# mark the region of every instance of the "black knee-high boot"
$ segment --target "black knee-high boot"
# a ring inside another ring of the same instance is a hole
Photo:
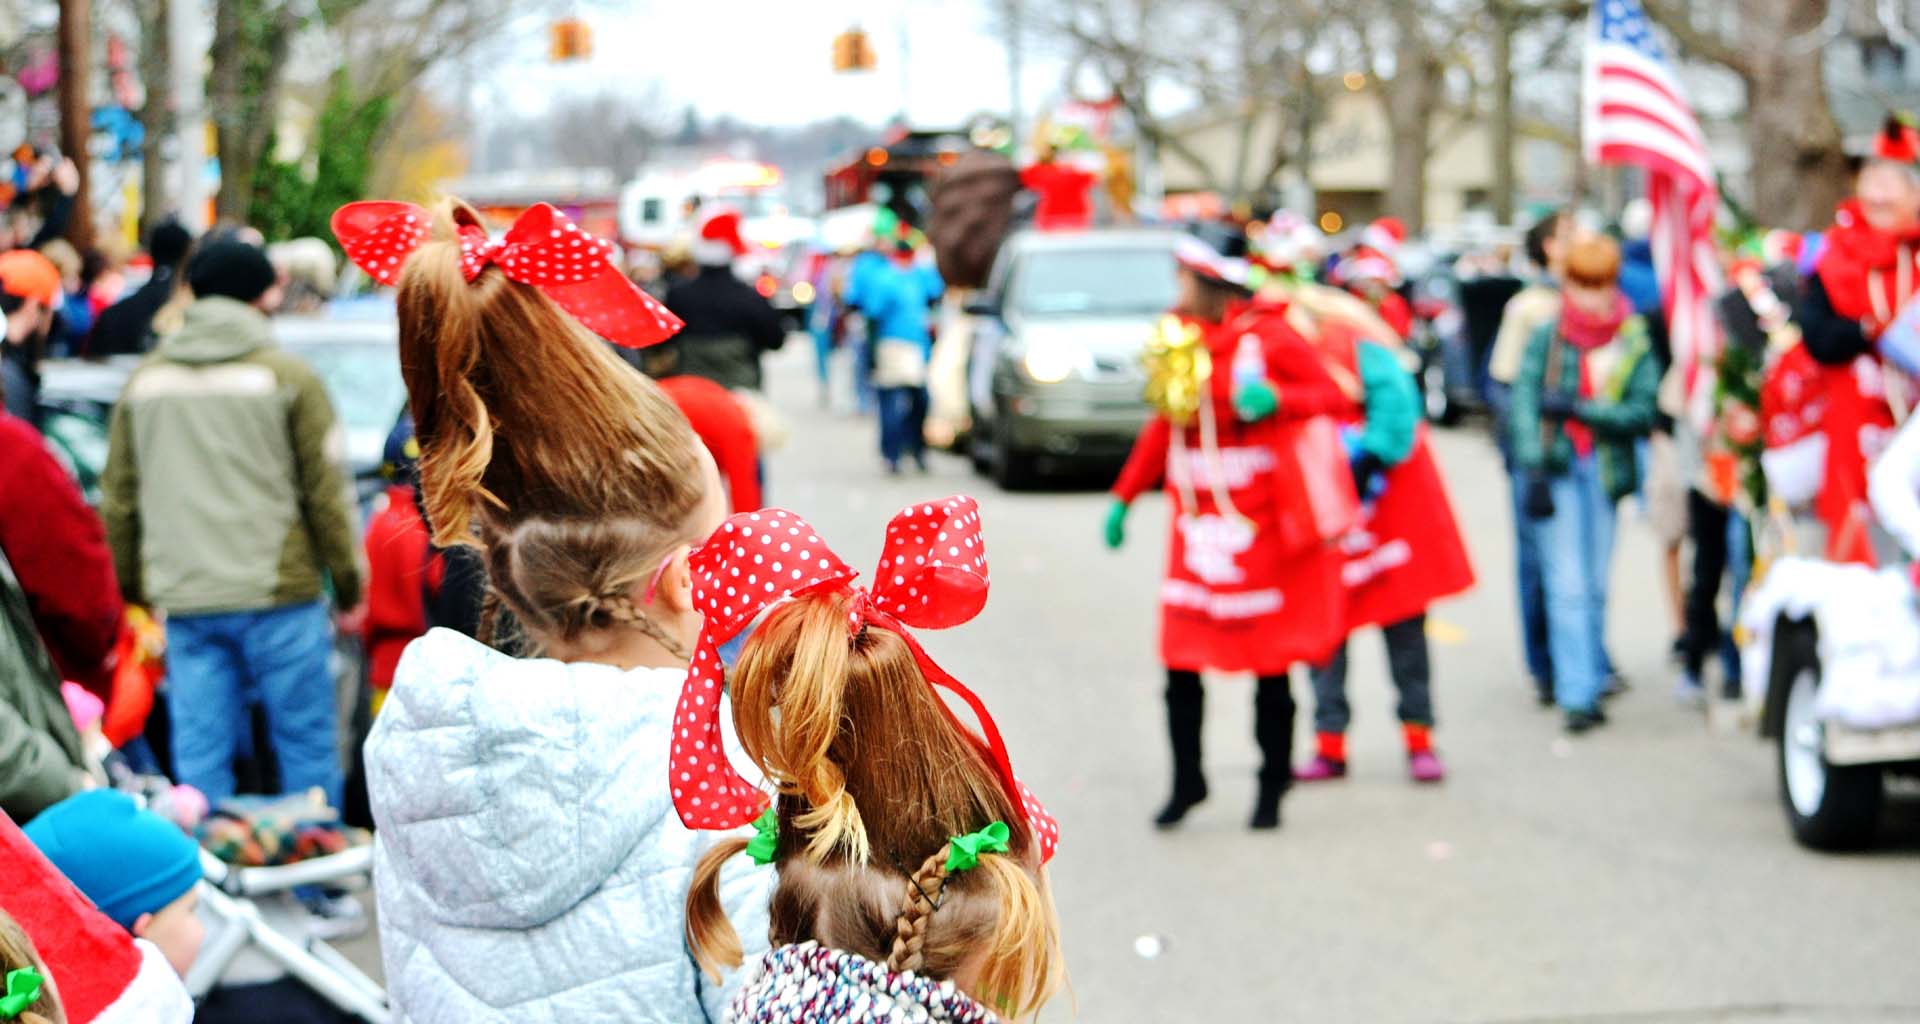
[[[1274,829],[1280,826],[1280,804],[1292,780],[1292,752],[1296,706],[1291,692],[1289,675],[1258,678],[1255,699],[1256,738],[1263,752],[1263,764],[1258,777],[1258,795],[1250,826],[1255,829]]]
[[[1208,791],[1202,768],[1201,739],[1204,714],[1204,693],[1198,672],[1169,669],[1165,696],[1173,765],[1173,791],[1166,805],[1155,818],[1156,827],[1166,828],[1176,825],[1185,817],[1189,810],[1207,797]]]

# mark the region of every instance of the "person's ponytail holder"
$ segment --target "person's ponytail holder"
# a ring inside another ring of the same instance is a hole
[[[756,834],[754,838],[748,841],[744,851],[756,864],[764,866],[773,863],[777,852],[778,818],[776,809],[770,804],[753,823]]]
[[[508,279],[538,289],[595,334],[623,347],[642,348],[667,340],[685,325],[671,311],[640,289],[612,261],[614,246],[583,231],[556,208],[542,202],[527,209],[498,242],[490,240],[484,228],[472,223],[458,227],[462,274],[470,284],[489,266],[497,266]],[[407,259],[429,238],[433,215],[417,205],[387,201],[365,201],[342,206],[332,217],[331,228],[349,259],[382,285],[398,286]]]
[[[1006,854],[1010,852],[1010,828],[1004,821],[995,821],[982,829],[970,834],[950,838],[945,869],[949,873],[966,871],[976,867],[981,856],[988,854]]]
[[[929,685],[953,693],[974,712],[989,757],[1011,804],[1022,809],[1044,862],[1052,857],[1058,843],[1058,824],[1013,772],[1003,738],[981,698],[937,665],[907,628],[938,629],[961,625],[979,613],[987,599],[988,573],[977,502],[956,496],[903,509],[890,523],[872,589],[855,586],[856,572],[836,555],[808,523],[787,509],[764,509],[731,517],[690,559],[695,607],[703,613],[703,624],[675,714],[669,769],[671,794],[680,820],[690,829],[733,829],[753,821],[769,804],[768,796],[738,775],[722,748],[720,704],[725,682],[718,650],[767,609],[791,598],[819,592],[846,594],[849,630],[854,634],[869,623],[895,633],[907,646]]]
[[[6,995],[0,998],[0,1019],[15,1019],[39,999],[45,979],[35,968],[25,967],[8,972],[5,977]]]

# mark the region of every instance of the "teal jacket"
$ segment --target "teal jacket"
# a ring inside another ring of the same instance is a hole
[[[1616,502],[1639,489],[1635,443],[1650,433],[1656,419],[1659,376],[1643,319],[1631,316],[1611,341],[1587,354],[1594,374],[1595,397],[1575,403],[1579,421],[1592,430],[1603,489]],[[1540,416],[1540,399],[1546,387],[1576,398],[1578,394],[1580,353],[1561,336],[1558,319],[1535,332],[1528,345],[1510,395],[1509,437],[1515,462],[1524,470],[1556,476],[1567,473],[1574,458],[1574,447],[1563,422]]]
[[[1381,464],[1388,467],[1398,466],[1412,453],[1422,412],[1419,387],[1394,350],[1373,342],[1364,340],[1358,343],[1356,363],[1362,387],[1365,421],[1357,447],[1379,459]]]

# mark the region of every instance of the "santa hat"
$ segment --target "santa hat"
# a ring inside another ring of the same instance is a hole
[[[1377,281],[1396,286],[1399,280],[1399,273],[1390,260],[1376,253],[1359,252],[1338,263],[1336,271],[1339,282],[1343,284],[1355,284],[1368,281]]]
[[[1389,259],[1396,259],[1407,238],[1407,231],[1403,222],[1393,217],[1382,217],[1369,224],[1362,233],[1361,244]]]
[[[0,871],[8,882],[0,888],[0,906],[29,937],[58,988],[67,1020],[73,1024],[187,1024],[193,1017],[193,1005],[180,978],[153,944],[138,940],[95,908],[40,852],[11,820],[0,814]]]
[[[1908,164],[1920,163],[1920,132],[1898,115],[1889,114],[1875,141],[1874,157],[1878,160]]]
[[[726,266],[747,252],[748,248],[741,234],[742,217],[738,211],[722,207],[706,217],[701,223],[691,248],[695,261],[704,266]]]
[[[1250,287],[1250,273],[1252,265],[1248,258],[1248,244],[1245,234],[1225,224],[1206,223],[1196,227],[1194,233],[1181,235],[1175,243],[1175,259],[1179,266],[1203,278],[1245,289]]]
[[[1279,271],[1293,268],[1301,264],[1317,262],[1318,255],[1324,244],[1324,236],[1317,228],[1296,215],[1283,211],[1274,216],[1261,236],[1261,248],[1257,262],[1269,271]]]

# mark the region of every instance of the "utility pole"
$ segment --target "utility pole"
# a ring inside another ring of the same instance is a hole
[[[904,5],[901,10],[897,24],[899,77],[900,85],[900,106],[899,123],[904,126],[911,126],[911,66],[909,14],[912,9],[910,5]]]
[[[94,229],[90,200],[90,162],[88,142],[91,134],[91,118],[88,84],[91,71],[89,0],[60,0],[57,35],[59,63],[58,86],[61,149],[76,165],[80,176],[66,238],[78,249],[85,251],[93,246]]]
[[[173,136],[176,103],[172,55],[170,0],[146,0],[137,5],[141,36],[138,65],[147,96],[139,117],[143,129],[140,233],[142,240],[171,211],[173,190],[168,179],[165,155],[166,141]]]
[[[212,20],[202,0],[170,0],[168,14],[171,23],[170,46],[176,110],[177,148],[179,180],[177,190],[180,223],[198,235],[209,226],[207,211],[207,127],[205,103],[205,78]]]
[[[1017,142],[1022,136],[1021,126],[1023,109],[1021,84],[1023,69],[1023,0],[1003,0],[1003,16],[1006,22],[1009,89],[1008,129],[1009,137]]]
[[[1516,127],[1515,123],[1512,43],[1518,17],[1509,0],[1497,0],[1490,6],[1494,24],[1493,29],[1494,98],[1495,108],[1492,153],[1493,174],[1492,193],[1495,221],[1503,226],[1514,223],[1517,185],[1515,167]]]

